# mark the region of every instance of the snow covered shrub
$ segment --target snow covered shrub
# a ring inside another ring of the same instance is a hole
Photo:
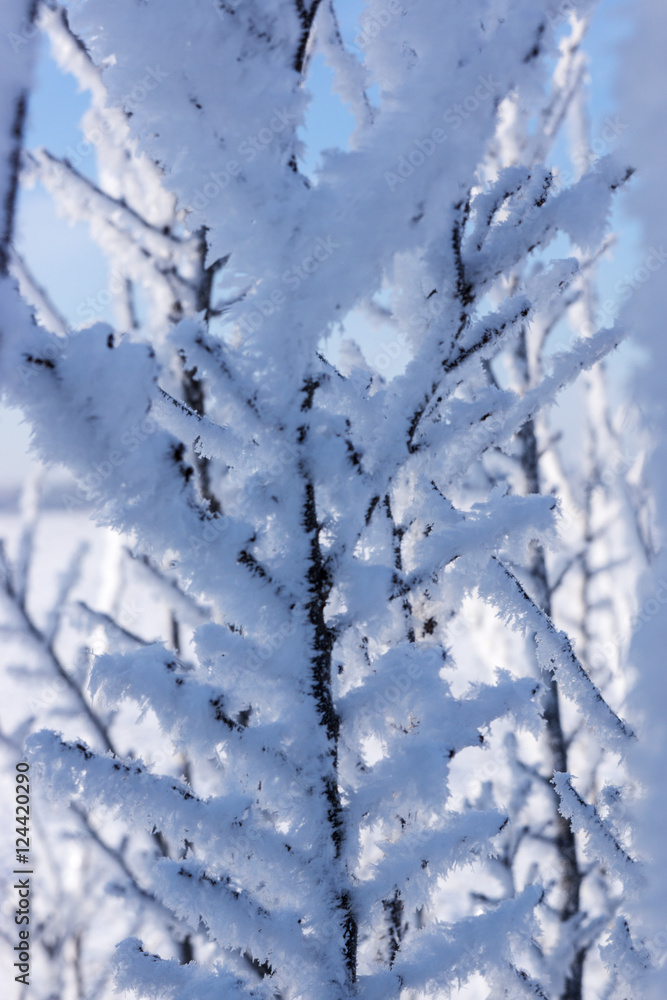
[[[591,329],[547,360],[541,341],[580,296],[583,276],[604,244],[610,200],[632,171],[608,156],[565,185],[546,161],[582,84],[579,45],[592,4],[581,4],[566,36],[547,1],[400,4],[369,3],[358,56],[345,49],[332,4],[247,0],[241,3],[88,1],[71,6],[70,20],[84,47],[65,58],[82,60],[107,158],[100,188],[42,151],[26,157],[25,171],[38,173],[73,214],[89,217],[118,274],[119,329],[97,321],[79,331],[40,327],[8,278],[13,188],[19,167],[22,78],[5,91],[2,363],[6,396],[26,412],[45,460],[67,464],[101,522],[133,538],[134,552],[171,582],[198,612],[184,636],[126,648],[113,632],[88,681],[96,713],[108,719],[127,700],[158,721],[164,740],[188,762],[182,776],[99,740],[70,740],[45,729],[29,738],[31,758],[61,798],[87,810],[100,807],[176,847],[143,872],[148,892],[191,931],[194,963],[165,960],[128,937],[117,951],[117,983],[146,997],[388,998],[448,995],[464,982],[488,996],[581,998],[585,957],[611,927],[609,991],[635,954],[618,912],[618,885],[635,886],[639,875],[616,830],[573,784],[560,708],[566,696],[584,740],[617,760],[634,735],[596,686],[567,635],[553,623],[545,545],[557,545],[558,502],[540,472],[540,420],[558,396],[620,344],[622,329]],[[303,173],[303,140],[309,58],[319,44],[358,123],[348,149],[328,149],[314,178]],[[404,370],[386,381],[349,341],[334,358],[332,335],[359,314],[383,322],[404,354]],[[516,783],[505,806],[488,780],[474,800],[464,791],[466,777],[500,749]],[[578,836],[591,852],[601,903],[582,905]],[[477,676],[469,671],[476,632],[473,605],[487,641]],[[129,172],[112,154],[128,145],[142,166]],[[134,287],[143,286],[146,320],[135,309]],[[117,125],[101,127],[105,99]],[[537,747],[538,763],[526,761],[522,745]],[[26,13],[16,2],[2,18]]]

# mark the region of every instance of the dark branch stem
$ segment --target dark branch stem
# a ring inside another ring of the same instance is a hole
[[[184,241],[173,233],[151,223],[140,213],[127,203],[124,198],[115,198],[100,188],[92,181],[79,172],[66,160],[62,160],[44,149],[41,154],[53,165],[63,170],[78,184],[91,195],[102,200],[112,212],[120,212],[124,214],[143,230],[165,243],[171,251],[178,247],[184,245]]]
[[[303,72],[307,47],[312,27],[320,2],[320,0],[312,0],[310,8],[307,8],[304,0],[296,0],[296,6],[301,27],[301,31],[297,51],[294,58],[294,68],[299,75]]]
[[[63,665],[52,644],[35,624],[26,607],[17,597],[8,579],[5,583],[5,590],[23,621],[28,634],[50,662],[58,677],[63,680],[81,706],[85,715],[99,736],[106,750],[118,757],[117,751],[104,724],[88,703],[80,687]]]
[[[559,912],[561,923],[569,922],[580,910],[580,889],[583,876],[578,862],[575,836],[568,821],[559,811],[559,799],[554,787],[552,794],[552,800],[556,830],[555,845],[562,864],[562,880],[563,899]],[[551,677],[544,706],[544,715],[549,756],[548,768],[551,773],[568,771],[568,751],[561,720],[559,688],[556,679]],[[518,435],[521,449],[521,461],[524,477],[526,495],[540,494],[541,489],[537,438],[533,419],[525,423]],[[528,569],[536,602],[551,619],[551,595],[544,551],[541,545],[533,541]],[[581,1000],[583,966],[586,950],[582,949],[575,954],[568,972],[562,1000]],[[527,389],[529,380],[526,332],[523,327],[516,352],[517,366],[522,374],[523,388]]]
[[[108,844],[92,825],[87,813],[73,802],[69,807],[77,815],[87,834],[102,851],[109,856],[124,874],[136,895],[145,903],[155,906],[157,910],[165,912],[170,922],[174,919],[173,913],[152,893],[141,886],[137,878],[130,868],[121,851]],[[186,935],[182,940],[176,939],[181,964],[187,964],[195,957],[190,935]],[[168,851],[163,847],[158,834],[154,834],[153,839],[157,842],[160,853],[164,856],[168,856]]]
[[[11,128],[11,145],[9,157],[8,187],[4,194],[3,217],[0,221],[0,276],[7,276],[9,268],[10,248],[13,237],[20,170],[21,155],[27,112],[27,93],[23,90],[16,100]],[[32,1],[28,14],[28,20],[31,24],[35,18],[38,4],[36,0]]]
[[[321,526],[318,521],[315,487],[303,464],[300,470],[304,481],[304,495],[302,525],[309,539],[309,556],[306,577],[308,585],[307,616],[312,629],[312,651],[311,662],[312,690],[316,705],[319,722],[326,732],[329,758],[325,765],[324,782],[324,793],[327,803],[327,815],[335,857],[340,858],[344,835],[343,810],[338,783],[338,747],[340,720],[334,702],[332,688],[332,653],[334,642],[334,631],[326,623],[325,610],[332,584],[332,577],[321,547],[320,538]],[[349,981],[353,983],[356,979],[358,929],[350,894],[346,889],[338,894],[338,907],[341,911],[345,962]]]

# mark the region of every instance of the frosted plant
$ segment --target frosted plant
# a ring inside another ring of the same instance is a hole
[[[576,59],[557,55],[558,27],[547,3],[485,3],[366,8],[382,31],[365,31],[362,60],[345,50],[332,5],[170,3],[155,6],[87,0],[70,11],[73,28],[85,44],[95,114],[102,114],[94,67],[101,67],[110,106],[124,109],[132,155],[147,157],[130,177],[110,164],[98,187],[43,152],[28,160],[74,214],[88,213],[124,279],[118,330],[100,321],[77,333],[60,324],[57,351],[7,277],[29,55],[15,59],[1,128],[4,195],[2,363],[7,397],[26,412],[45,460],[66,464],[79,482],[96,470],[96,518],[133,538],[133,546],[208,614],[187,643],[112,644],[94,665],[88,686],[98,713],[130,701],[155,714],[165,738],[189,763],[182,777],[115,748],[42,731],[28,739],[31,757],[60,797],[85,810],[103,808],[179,847],[143,872],[152,897],[212,944],[186,966],[153,954],[135,937],[120,944],[117,983],[144,996],[443,997],[466,981],[499,996],[578,996],[582,977],[574,942],[582,927],[579,908],[562,909],[563,936],[539,944],[546,886],[531,874],[494,901],[492,889],[473,898],[488,859],[505,850],[511,812],[455,795],[456,768],[505,725],[538,738],[546,726],[555,766],[554,711],[562,691],[601,747],[621,757],[634,735],[589,676],[567,635],[551,621],[547,596],[530,592],[540,581],[543,546],[556,543],[557,501],[536,478],[534,425],[562,391],[612,351],[624,336],[616,326],[590,331],[547,362],[528,366],[529,330],[545,330],[582,274],[581,254],[596,255],[605,238],[610,198],[632,172],[608,156],[562,187],[546,164],[549,142],[578,85]],[[299,129],[308,103],[307,64],[318,38],[358,123],[349,148],[326,151],[315,179],[304,175]],[[536,670],[525,675],[509,659],[483,681],[458,668],[447,635],[473,594],[531,646]],[[371,373],[358,346],[348,348],[344,373],[332,361],[329,338],[355,309],[388,318],[410,353],[404,371],[388,382]],[[626,888],[638,885],[637,865],[566,772],[553,776],[564,814]],[[526,487],[513,493],[485,468],[490,456],[517,452]],[[527,362],[516,387],[493,378],[493,362],[503,351]],[[140,283],[149,299],[148,322],[138,321],[133,296]],[[559,235],[573,253],[549,261],[543,254]],[[610,956],[634,954],[618,924]],[[607,914],[586,932],[586,950],[609,923]],[[2,18],[27,15],[18,2]]]
[[[477,766],[478,781],[470,786],[472,797],[482,781],[481,802],[505,801],[513,821],[503,834],[503,848],[491,864],[493,892],[477,890],[474,898],[489,906],[538,872],[548,890],[539,909],[544,932],[534,943],[533,959],[548,977],[550,994],[577,999],[603,981],[596,946],[614,920],[624,900],[606,853],[598,854],[572,816],[588,799],[609,820],[609,844],[627,861],[628,808],[637,793],[614,754],[606,754],[554,679],[544,704],[545,729],[540,742],[517,737],[508,727],[498,737],[491,761]],[[643,530],[642,501],[629,484],[640,466],[640,457],[628,451],[635,419],[627,412],[620,427],[614,426],[609,407],[602,363],[580,380],[581,407],[585,415],[583,448],[569,431],[568,452],[563,456],[559,438],[545,413],[527,421],[508,448],[489,450],[482,461],[486,478],[521,494],[552,493],[562,502],[561,543],[553,554],[533,543],[528,560],[513,567],[530,596],[544,612],[571,630],[582,665],[616,704],[623,699],[628,685],[622,668],[631,632],[631,610],[628,599],[650,549]],[[563,33],[552,86],[537,112],[538,127],[528,143],[522,130],[527,112],[515,103],[506,117],[486,169],[492,177],[518,157],[531,164],[554,148],[566,123],[572,135],[569,169],[555,168],[550,180],[557,189],[584,174],[596,160],[589,137],[585,97],[586,60],[580,46],[589,18],[571,18],[570,30]],[[508,382],[522,395],[540,381],[552,339],[569,319],[570,328],[592,335],[598,310],[593,277],[597,261],[613,240],[609,238],[587,252],[575,246],[581,269],[576,281],[527,327],[510,350],[509,377],[501,355],[487,367],[490,380]],[[541,676],[533,635],[504,652],[517,669]],[[498,641],[502,641],[487,618],[475,656],[489,667],[499,662]],[[527,262],[522,261],[505,280],[511,288],[524,283]],[[575,773],[577,792],[553,774]],[[606,146],[621,133],[612,131],[605,125]],[[459,657],[467,654],[464,641],[454,648]],[[613,971],[605,988],[611,992],[617,977]]]
[[[4,716],[9,726],[2,736],[8,774],[22,755],[23,738],[32,729],[53,726],[84,737],[114,753],[132,755],[135,749],[133,720],[122,714],[99,712],[89,699],[86,683],[91,654],[103,652],[110,638],[116,647],[134,648],[156,638],[166,623],[171,647],[177,650],[192,624],[208,620],[208,612],[187,596],[151,562],[134,557],[121,543],[101,534],[91,552],[85,545],[74,551],[59,543],[58,557],[66,567],[44,607],[46,585],[44,542],[52,525],[53,497],[42,513],[40,491],[27,484],[21,534],[3,555],[2,595],[3,664],[10,690],[23,683],[25,691],[9,695]],[[172,319],[208,305],[214,269],[201,273],[202,238],[170,238],[167,231],[176,225],[173,199],[162,189],[158,170],[144,157],[134,156],[124,111],[106,108],[105,88],[84,47],[72,33],[64,10],[55,6],[40,9],[36,25],[26,20],[8,38],[15,54],[31,47],[39,27],[49,33],[53,55],[91,93],[92,105],[81,124],[85,138],[64,162],[45,150],[32,151],[24,160],[23,181],[43,180],[60,210],[73,220],[89,220],[93,235],[110,261],[110,287],[82,302],[74,322],[93,319],[113,297],[120,325],[140,336],[146,326],[158,346]],[[83,808],[48,815],[37,785],[32,788],[32,857],[42,875],[35,913],[36,967],[31,987],[40,996],[100,995],[109,985],[109,959],[117,939],[128,933],[140,933],[185,963],[193,957],[194,937],[145,887],[142,872],[147,854],[169,855],[173,848],[161,833],[127,836],[122,828]],[[29,264],[11,246],[7,262],[40,322],[50,333],[44,360],[58,359],[69,336],[76,335]],[[105,462],[65,487],[61,500],[77,534],[76,520],[95,512],[97,484],[113,466]],[[187,770],[188,760],[165,749],[157,735],[143,731],[143,750],[161,769]],[[172,352],[173,382],[193,405],[203,408],[198,385]],[[152,420],[144,420],[125,439],[126,447],[153,430]],[[197,457],[197,473],[205,490],[207,461]],[[11,905],[11,877],[8,873],[3,915]],[[27,364],[15,373],[22,382],[32,377]],[[91,159],[97,167],[97,184],[88,177]],[[16,941],[7,935],[8,955]]]

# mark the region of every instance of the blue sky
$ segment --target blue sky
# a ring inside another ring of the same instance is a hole
[[[34,273],[49,290],[56,305],[66,317],[75,318],[78,303],[107,286],[108,272],[104,257],[89,237],[86,224],[72,226],[57,217],[51,199],[40,186],[22,194],[16,237],[17,246],[29,262]],[[60,71],[49,55],[46,41],[39,36],[30,43],[40,46],[36,88],[30,106],[27,147],[44,146],[57,155],[74,155],[82,137],[77,125],[88,104],[87,94],[79,94],[73,77]],[[618,0],[603,0],[586,44],[591,60],[592,77],[591,94],[592,136],[599,136],[607,118],[615,115],[614,80],[617,48],[630,31],[626,5]],[[315,167],[319,149],[344,144],[354,124],[351,114],[331,91],[331,72],[317,53],[311,64],[309,84],[314,97],[308,113],[303,137],[311,147],[304,168],[311,173]],[[3,471],[0,488],[11,486],[23,479],[30,465],[26,456],[29,435],[15,413],[0,409],[0,467]],[[603,289],[611,290],[615,281],[627,272],[639,247],[638,228],[620,212],[615,213],[614,227],[621,232],[624,249],[601,266]],[[342,33],[350,46],[360,30],[358,16],[364,6],[357,0],[347,0],[338,6]],[[77,169],[94,176],[94,155],[82,156]],[[632,359],[632,352],[612,366],[617,381]]]

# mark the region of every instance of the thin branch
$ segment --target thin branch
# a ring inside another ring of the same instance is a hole
[[[309,9],[303,0],[295,0],[295,3],[301,27],[300,37],[296,53],[294,57],[293,66],[296,72],[301,75],[304,69],[307,49],[314,20],[321,0],[311,0],[311,5]]]
[[[35,278],[22,257],[15,248],[12,248],[10,258],[10,270],[18,280],[22,291],[29,303],[43,316],[46,326],[54,332],[63,337],[69,335],[69,325],[51,299],[48,292]]]
[[[44,148],[31,155],[32,160],[38,167],[42,167],[42,161],[64,173],[79,189],[84,201],[94,198],[100,201],[106,207],[110,214],[119,214],[126,217],[127,221],[134,225],[157,242],[170,254],[186,245],[189,241],[182,239],[173,233],[148,221],[122,198],[115,198],[104,191],[88,178],[80,173],[66,160],[55,156]]]
[[[92,608],[83,600],[78,602],[78,607],[95,620],[104,626],[111,628],[119,634],[140,646],[150,645],[149,641],[142,638],[138,635],[122,626],[110,615]]]
[[[59,678],[63,680],[80,705],[86,717],[99,736],[106,750],[118,757],[118,753],[110,737],[107,728],[89,704],[78,684],[65,667],[55,651],[53,643],[48,641],[44,634],[36,625],[25,606],[21,606],[13,589],[11,581],[5,580],[5,592],[18,612],[24,623],[27,633],[49,662]]]

